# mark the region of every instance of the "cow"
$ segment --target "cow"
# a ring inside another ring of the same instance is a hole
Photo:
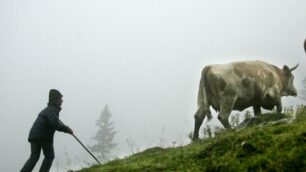
[[[198,108],[194,116],[195,120],[194,134],[193,139],[197,141],[199,134],[199,129],[206,115],[209,121],[211,118],[210,105],[215,111],[219,112],[218,118],[221,123],[226,129],[230,129],[231,127],[229,123],[228,118],[232,110],[237,110],[241,111],[252,106],[255,115],[261,114],[261,107],[268,110],[272,110],[276,105],[277,112],[281,114],[282,108],[281,96],[297,96],[297,90],[293,84],[294,78],[291,72],[298,67],[298,64],[292,68],[290,68],[286,65],[281,69],[271,64],[258,60],[256,61],[241,61],[225,64],[207,65],[202,71],[199,87],[198,96]]]

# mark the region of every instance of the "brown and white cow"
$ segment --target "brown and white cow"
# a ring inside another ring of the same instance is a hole
[[[207,115],[209,121],[211,118],[210,106],[219,113],[218,118],[225,128],[231,128],[228,118],[232,110],[237,110],[241,111],[251,106],[253,107],[255,116],[261,113],[261,107],[270,110],[272,110],[276,105],[278,114],[282,111],[282,107],[281,96],[297,96],[297,92],[293,84],[294,77],[291,72],[296,69],[298,65],[290,69],[288,66],[284,65],[283,70],[271,64],[261,61],[241,61],[227,64],[208,65],[202,71],[198,95],[198,108],[195,117],[194,139],[198,139],[199,129],[206,115]]]

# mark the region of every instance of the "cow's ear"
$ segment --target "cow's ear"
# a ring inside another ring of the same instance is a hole
[[[283,68],[284,73],[288,75],[290,72],[290,70],[288,66],[286,65],[284,65]]]

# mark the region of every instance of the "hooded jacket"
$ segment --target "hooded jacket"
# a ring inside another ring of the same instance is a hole
[[[31,142],[37,141],[44,142],[53,143],[54,134],[56,130],[59,131],[67,133],[69,131],[69,127],[68,127],[64,125],[59,122],[59,113],[61,110],[61,108],[49,103],[47,107],[40,112],[31,129],[29,134],[28,141]]]

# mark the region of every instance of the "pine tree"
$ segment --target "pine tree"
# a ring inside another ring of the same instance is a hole
[[[231,126],[235,127],[238,126],[238,125],[240,121],[240,115],[241,114],[237,113],[230,116],[230,121],[229,121]]]
[[[108,104],[107,106],[106,104],[102,112],[101,113],[100,117],[96,122],[96,126],[100,127],[96,135],[92,139],[96,140],[97,142],[98,143],[90,147],[90,149],[98,154],[98,158],[102,160],[101,161],[108,161],[111,155],[111,151],[115,148],[117,144],[114,143],[113,140],[116,133],[116,132],[113,125],[114,125],[113,122],[110,121],[110,119],[112,116],[112,115],[108,108]]]
[[[208,136],[206,137],[210,138],[212,137],[212,130],[210,126],[208,125],[207,125],[203,128],[203,132],[204,136]]]

